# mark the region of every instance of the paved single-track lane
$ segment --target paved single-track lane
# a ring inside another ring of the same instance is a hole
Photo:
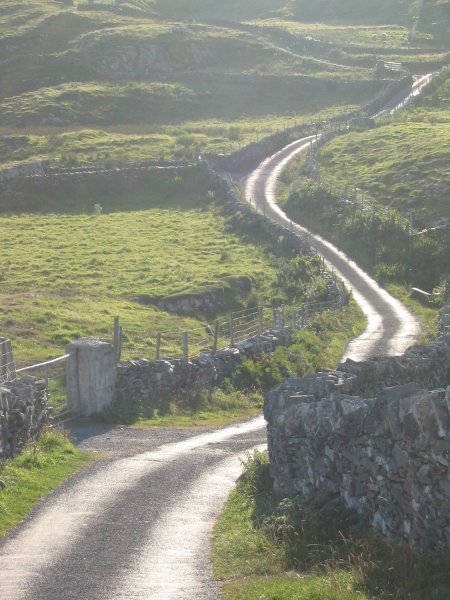
[[[209,600],[219,597],[218,584],[213,580],[209,564],[209,541],[213,525],[227,495],[241,471],[240,456],[246,451],[264,443],[266,438],[263,417],[203,434],[190,434],[181,441],[177,441],[179,431],[160,432],[156,447],[151,431],[135,433],[117,428],[109,432],[95,431],[80,446],[85,448],[103,450],[105,444],[111,450],[116,439],[119,445],[117,457],[104,460],[70,480],[38,506],[31,516],[0,543],[0,600]],[[121,457],[128,436],[134,448],[147,442],[151,450],[130,456]]]
[[[355,299],[361,307],[367,318],[368,324],[366,331],[350,343],[343,358],[351,358],[355,360],[361,360],[376,354],[392,355],[399,354],[416,341],[420,331],[417,319],[397,300],[390,295],[343,253],[330,243],[298,224],[292,222],[276,203],[276,183],[281,173],[294,158],[308,149],[310,144],[315,142],[315,136],[310,136],[295,141],[261,163],[254,172],[249,175],[245,184],[245,194],[247,199],[257,210],[284,226],[306,236],[324,258],[329,267],[334,268],[338,275],[352,291]]]
[[[108,452],[112,455],[72,478],[37,506],[30,516],[0,543],[0,600],[212,600],[220,597],[218,585],[213,579],[208,559],[209,541],[213,523],[241,468],[239,457],[246,450],[261,446],[267,440],[262,417],[243,424],[197,435],[185,430],[152,430],[148,432],[124,428],[107,429],[96,426],[76,431],[81,447]],[[319,251],[350,287],[368,318],[369,326],[366,332],[347,348],[346,356],[361,360],[375,353],[398,353],[413,342],[418,332],[417,322],[404,308],[332,245],[289,220],[275,203],[275,185],[278,176],[289,161],[307,148],[313,138],[305,138],[294,143],[268,159],[248,178],[246,192],[259,211],[313,239]]]

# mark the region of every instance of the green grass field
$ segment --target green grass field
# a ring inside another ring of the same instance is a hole
[[[266,300],[271,296],[276,270],[276,258],[261,245],[245,242],[226,230],[224,220],[213,207],[177,209],[172,206],[168,209],[156,208],[140,211],[118,212],[100,215],[19,215],[0,218],[0,229],[2,237],[2,264],[0,290],[2,309],[0,319],[2,335],[13,339],[15,356],[19,364],[60,355],[65,344],[77,337],[91,335],[110,337],[114,315],[120,315],[124,330],[157,332],[172,329],[191,329],[205,322],[205,317],[184,318],[158,310],[155,306],[156,299],[183,293],[196,293],[216,287],[229,287],[230,276],[245,275],[252,279],[252,296]],[[236,292],[235,299],[239,307],[240,297]],[[100,198],[92,198],[92,205]],[[222,312],[230,307],[221,306]]]
[[[251,23],[258,26],[287,32],[294,36],[308,37],[324,42],[328,42],[345,47],[349,45],[362,46],[369,48],[394,48],[399,49],[407,47],[407,39],[408,29],[402,26],[390,25],[356,24],[358,25],[324,23],[319,21],[311,23],[292,20],[275,19],[251,21]],[[320,12],[316,15],[320,20]]]
[[[450,140],[450,78],[443,76],[426,93],[419,106],[400,113],[387,122],[381,121],[375,129],[350,133],[330,142],[318,154],[322,178],[325,184],[340,187],[358,187],[377,203],[398,209],[404,213],[408,212],[422,222],[450,215],[450,175],[448,171]]]

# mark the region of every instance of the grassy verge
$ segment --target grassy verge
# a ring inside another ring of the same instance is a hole
[[[78,451],[64,435],[53,431],[47,431],[42,434],[39,440],[30,445],[24,452],[17,457],[6,461],[0,468],[0,479],[5,484],[5,488],[0,490],[0,537],[22,520],[38,500],[48,493],[69,476],[92,460],[94,455]]]
[[[260,357],[256,359],[244,359],[236,370],[231,379],[232,383],[239,388],[250,389],[256,388],[265,391],[274,387],[290,376],[301,376],[325,368],[335,368],[348,342],[363,331],[365,327],[365,320],[359,307],[352,301],[349,306],[340,311],[326,311],[315,316],[308,324],[307,328],[298,331],[293,334],[290,347],[278,347],[273,354]]]
[[[392,295],[400,300],[420,321],[421,335],[421,342],[426,343],[437,336],[437,332],[439,311],[437,307],[432,305],[427,306],[416,300],[411,297],[408,289],[402,286],[394,284],[387,284],[386,288]]]
[[[100,416],[101,420],[113,423],[131,424],[135,427],[142,428],[163,426],[164,427],[214,427],[240,421],[255,416],[261,412],[263,401],[262,392],[254,391],[248,392],[240,391],[228,386],[228,389],[216,388],[212,390],[199,389],[192,391],[183,391],[166,398],[161,398],[156,401],[144,401],[139,404],[117,404]]]
[[[402,546],[394,546],[376,538],[365,523],[341,507],[330,503],[320,507],[307,506],[298,499],[280,499],[273,493],[268,470],[267,454],[258,453],[248,459],[244,473],[228,500],[223,513],[215,527],[212,552],[215,576],[225,581],[223,587],[226,600],[386,600],[394,598],[398,600],[445,600],[449,597],[450,583],[450,559],[434,560],[421,558]]]

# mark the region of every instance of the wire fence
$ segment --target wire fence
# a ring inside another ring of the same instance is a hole
[[[327,131],[326,134],[320,136],[315,143],[310,145],[306,161],[306,167],[309,175],[320,187],[323,190],[338,200],[340,204],[348,208],[350,205],[355,211],[366,212],[384,217],[386,219],[400,223],[413,235],[413,223],[411,215],[405,216],[397,210],[377,204],[371,200],[369,194],[360,187],[348,184],[344,187],[324,183],[322,179],[321,172],[320,162],[317,158],[317,151],[329,141],[333,137],[340,134],[336,131]]]
[[[66,377],[66,363],[71,354],[66,354],[51,360],[29,366],[23,367],[15,370],[15,376],[14,380],[20,380],[27,376],[32,376],[41,379],[45,382],[49,404],[53,409],[54,414],[58,419],[68,415],[69,411],[67,400]]]
[[[15,380],[16,376],[15,372],[15,368],[13,356],[12,347],[10,340],[6,338],[0,337],[0,384]]]
[[[330,298],[326,300],[309,302],[296,306],[281,306],[277,308],[258,306],[230,313],[226,316],[198,327],[187,330],[178,329],[156,332],[123,328],[119,325],[121,334],[113,337],[121,341],[117,352],[118,358],[125,360],[136,360],[144,358],[148,360],[166,360],[177,359],[187,361],[204,353],[214,353],[225,348],[232,348],[260,335],[268,334],[272,330],[279,330],[288,327],[294,330],[307,327],[311,318],[318,313],[327,310],[340,309],[346,303],[347,294],[344,288],[340,289],[335,276],[329,273],[331,289]]]

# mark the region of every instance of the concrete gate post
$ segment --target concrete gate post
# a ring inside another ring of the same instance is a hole
[[[85,338],[72,342],[66,346],[66,353],[70,355],[67,364],[67,384],[68,407],[81,417],[88,417],[93,414],[98,413],[111,406],[115,390],[116,368],[116,354],[112,344],[97,339]]]

